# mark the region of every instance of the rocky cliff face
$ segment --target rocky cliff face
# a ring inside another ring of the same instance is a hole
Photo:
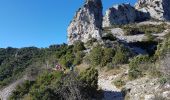
[[[103,23],[103,27],[108,27],[112,25],[119,24],[126,24],[135,22],[136,16],[136,12],[134,7],[133,7],[129,4],[120,4],[122,5],[117,5],[110,8],[106,11],[106,15],[105,15]]]
[[[103,19],[103,27],[109,27],[113,25],[127,24],[136,22],[137,21],[142,21],[146,20],[150,18],[150,14],[148,12],[144,12],[136,10],[134,7],[129,4],[120,4],[122,5],[117,5],[110,8],[106,11],[106,14]]]
[[[104,18],[103,27],[108,27],[112,25],[123,24],[127,24],[142,21],[147,20],[153,18],[151,19],[162,20],[170,20],[170,1],[168,0],[138,0],[138,1],[135,6],[136,7],[133,7],[129,4],[123,4],[115,6],[114,6],[110,8],[106,11],[106,14]]]
[[[159,20],[170,20],[170,1],[168,0],[138,0],[138,1],[135,6],[136,9],[143,12],[148,12],[150,14],[151,18]]]
[[[80,40],[83,42],[87,42],[90,38],[97,38],[95,39],[100,40],[100,32],[102,28],[101,29],[102,25],[102,20],[103,16],[102,13],[102,9],[103,9],[101,0],[86,0],[85,3],[82,8],[81,8],[77,11],[75,16],[74,17],[74,18],[69,26],[67,32],[68,30],[68,44],[73,44],[75,41]]]

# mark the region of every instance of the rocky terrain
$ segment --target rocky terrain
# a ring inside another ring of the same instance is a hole
[[[168,0],[138,0],[138,1],[134,7],[129,4],[124,4],[116,5],[108,9],[103,18],[102,11],[102,4],[101,0],[86,0],[85,4],[77,11],[71,23],[68,28],[68,43],[73,45],[74,41],[80,40],[84,42],[86,42],[92,38],[99,40],[101,39],[101,33],[102,35],[101,29],[102,31],[102,26],[105,27],[110,27],[113,25],[119,25],[132,23],[145,21],[150,19],[166,21],[170,20],[170,7],[169,9],[170,2],[169,4]]]
[[[85,5],[79,9],[74,18],[68,29],[68,43],[72,45],[75,41],[79,40],[85,43],[94,38],[101,42],[101,39],[105,44],[114,45],[114,42],[107,40],[108,41],[102,40],[103,36],[107,36],[107,34],[112,34],[108,36],[113,36],[121,43],[122,43],[135,53],[140,54],[148,54],[148,49],[139,46],[142,44],[136,45],[134,43],[141,43],[146,42],[147,37],[149,36],[145,34],[151,34],[154,38],[154,40],[164,40],[164,38],[170,31],[170,22],[169,24],[170,16],[170,2],[167,0],[138,0],[134,7],[129,4],[122,4],[113,6],[108,9],[102,20],[102,10],[101,1],[96,2],[95,0],[86,0]],[[158,83],[159,79],[155,78],[144,77],[133,81],[127,81],[125,86],[123,87],[126,91],[126,96],[124,99],[122,91],[116,87],[111,81],[118,79],[121,75],[125,75],[126,78],[126,71],[115,75],[108,75],[106,76],[101,74],[99,77],[98,85],[104,92],[104,100],[118,100],[125,100],[123,99],[132,100],[155,100],[163,98],[169,100],[170,94],[169,90],[170,90],[169,84],[162,86]],[[135,34],[135,31],[133,31],[133,28],[137,29],[143,28],[141,27],[146,27],[142,29],[144,33]],[[132,29],[132,34],[127,35],[126,30],[126,26]],[[95,5],[92,8],[97,10],[90,10],[93,12],[89,15],[90,5],[91,3]],[[149,27],[154,30],[153,27],[159,30],[155,31],[146,31]],[[147,48],[157,47],[157,44],[151,44],[152,47]],[[98,18],[94,17],[94,15],[98,15]],[[164,28],[160,29],[162,25]],[[99,4],[101,6],[95,6]],[[80,13],[84,13],[81,16]]]
[[[103,9],[102,0],[85,0],[84,4],[76,13],[67,30],[68,32],[68,44],[53,46],[43,49],[36,49],[26,55],[21,56],[21,62],[31,55],[36,55],[36,57],[33,56],[30,61],[25,60],[25,63],[38,60],[36,64],[32,63],[32,67],[37,64],[38,68],[48,65],[45,61],[50,63],[49,65],[53,67],[56,62],[60,65],[65,67],[66,69],[58,70],[57,67],[54,71],[49,68],[44,75],[40,75],[33,84],[29,84],[28,89],[25,94],[23,92],[26,87],[21,88],[19,96],[14,93],[13,98],[23,98],[29,96],[38,100],[42,97],[45,97],[41,100],[45,100],[50,97],[54,100],[53,96],[57,98],[63,98],[63,100],[76,100],[79,98],[84,97],[84,91],[80,91],[86,86],[82,86],[81,82],[86,82],[87,88],[92,90],[87,90],[86,92],[89,98],[95,97],[95,93],[90,92],[101,90],[103,94],[102,100],[170,100],[170,95],[169,68],[169,52],[170,48],[169,44],[170,24],[170,4],[169,0],[140,0],[133,6],[129,4],[121,4],[110,7],[106,12],[104,16],[102,15]],[[21,78],[21,79],[0,90],[1,99],[6,100],[19,83],[22,83],[25,79]],[[78,72],[81,76],[77,77],[77,72],[72,78],[69,72],[74,70],[75,66],[76,71],[88,69],[84,73]],[[15,54],[15,50],[11,55],[16,61],[11,61],[11,65],[7,66],[11,69],[14,62],[14,66],[19,61],[17,57],[13,56]],[[3,69],[2,76],[4,75],[2,85],[7,76],[6,73],[7,71]],[[20,69],[16,70],[7,78],[14,78],[10,77]],[[9,50],[4,49],[4,51],[7,56],[6,58],[11,57],[5,52]],[[38,76],[36,70],[33,69],[34,73]],[[26,49],[22,51],[32,51]],[[26,64],[25,67],[31,67]],[[66,77],[62,80],[59,80],[63,77]],[[63,81],[62,85],[58,83]],[[84,67],[78,66],[79,65],[83,65]],[[62,73],[57,73],[56,70]],[[69,90],[69,93],[64,92]],[[35,52],[38,54],[31,54]],[[53,92],[52,96],[49,94]],[[71,70],[67,69],[71,67]],[[102,69],[108,69],[106,71]],[[44,95],[46,93],[49,95]],[[167,57],[163,56],[167,55]],[[8,60],[4,63],[8,62]],[[114,71],[118,70],[118,72]]]

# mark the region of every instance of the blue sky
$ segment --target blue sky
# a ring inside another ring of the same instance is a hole
[[[47,47],[52,44],[56,44],[67,43],[67,32],[66,30],[75,13],[79,7],[83,4],[84,0],[0,0],[0,48],[3,48],[11,46],[12,47],[26,47],[30,46],[43,47]],[[137,0],[103,0],[104,11],[105,10],[115,4],[126,3],[130,2],[133,6],[136,1]]]

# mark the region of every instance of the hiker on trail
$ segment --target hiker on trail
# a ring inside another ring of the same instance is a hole
[[[73,64],[70,68],[70,71],[74,71],[75,64],[74,66]]]

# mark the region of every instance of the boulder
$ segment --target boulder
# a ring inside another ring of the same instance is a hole
[[[70,45],[74,43],[75,41],[80,40],[83,42],[86,42],[92,38],[94,38],[98,40],[102,39],[101,38],[102,21],[103,17],[102,13],[102,9],[103,9],[101,0],[86,0],[84,5],[76,12],[76,14],[70,24],[67,31],[68,31],[68,44]]]

